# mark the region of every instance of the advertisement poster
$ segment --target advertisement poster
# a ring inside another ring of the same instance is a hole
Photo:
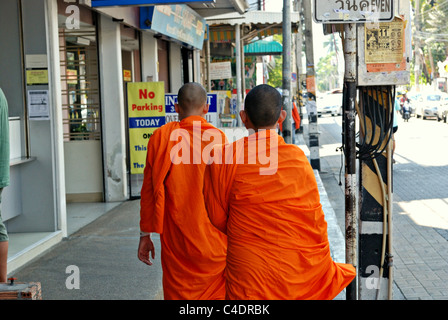
[[[206,121],[214,126],[218,126],[218,114],[217,110],[218,100],[216,93],[207,93],[207,102],[209,105],[209,110],[205,117]],[[175,112],[175,106],[173,105],[177,103],[177,94],[173,93],[169,93],[165,95],[166,123],[175,121],[179,121],[178,118],[178,113]]]
[[[365,64],[378,63],[401,63],[403,59],[404,45],[404,25],[402,21],[395,21],[393,22],[379,23],[377,27],[373,24],[371,28],[367,23],[365,29]]]
[[[134,82],[127,84],[128,100],[129,134],[130,164],[131,174],[143,174],[146,160],[146,154],[148,141],[155,130],[165,124],[165,95],[163,82]]]

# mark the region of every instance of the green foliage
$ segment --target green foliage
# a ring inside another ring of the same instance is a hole
[[[317,64],[316,69],[316,83],[318,91],[328,91],[336,86],[337,86],[338,70],[338,66],[336,62],[336,55],[335,51],[330,51],[325,57],[321,58]]]

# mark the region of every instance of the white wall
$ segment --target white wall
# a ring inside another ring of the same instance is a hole
[[[150,80],[148,79],[153,79],[150,81],[158,81],[157,54],[157,42],[152,33],[146,32],[142,32],[141,47],[142,76],[142,81],[145,82]]]
[[[169,59],[170,77],[170,86],[172,93],[177,93],[180,88],[183,84],[181,73],[182,68],[181,47],[178,43],[170,42],[170,55]]]
[[[111,18],[100,14],[99,23],[99,49],[100,75],[102,114],[103,149],[105,202],[120,201],[128,200],[128,194],[126,166],[126,147],[124,99],[121,52],[120,25],[118,22],[113,22]]]

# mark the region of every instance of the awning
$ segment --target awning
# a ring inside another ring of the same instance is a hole
[[[241,15],[233,13],[216,16],[212,18],[206,19],[206,21],[209,26],[209,30],[208,30],[211,42],[218,42],[222,43],[235,41],[235,25],[243,25],[241,37],[247,43],[257,37],[260,39],[276,34],[282,34],[282,28],[283,14],[280,12],[251,11]],[[292,33],[296,33],[298,29],[300,19],[300,15],[296,12],[291,12],[291,29]]]
[[[273,55],[277,55],[282,54],[283,50],[283,49],[282,45],[278,42],[276,41],[272,41],[260,40],[255,42],[254,42],[244,46],[244,54],[247,56],[252,56]]]
[[[238,15],[243,13],[248,10],[249,7],[248,0],[216,0],[210,3],[206,3],[196,2],[186,3],[200,15],[205,18],[208,17],[216,16],[228,13],[235,13]]]

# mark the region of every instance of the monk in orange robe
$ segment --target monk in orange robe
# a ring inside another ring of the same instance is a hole
[[[174,106],[179,115],[179,122],[170,122],[155,131],[149,140],[141,196],[140,228],[141,234],[137,257],[147,265],[152,265],[149,254],[153,260],[155,256],[154,246],[149,233],[159,233],[161,241],[161,258],[163,274],[164,299],[201,300],[225,299],[225,283],[224,272],[226,260],[226,236],[214,227],[208,218],[202,193],[204,172],[206,166],[201,153],[215,143],[223,144],[226,140],[224,133],[205,121],[204,115],[208,112],[207,93],[199,83],[187,83],[178,92],[178,103]]]
[[[355,269],[352,265],[336,263],[331,259],[327,230],[327,225],[320,201],[317,184],[313,171],[303,151],[297,146],[285,143],[282,137],[277,134],[275,129],[279,120],[283,120],[287,113],[281,109],[282,100],[276,89],[267,85],[260,85],[251,90],[246,97],[244,110],[239,113],[242,120],[251,135],[218,149],[210,164],[206,167],[203,191],[209,216],[213,224],[227,236],[226,298],[259,300],[276,299],[311,299],[316,300],[333,299],[355,278]]]
[[[292,102],[292,107],[293,105],[292,112],[292,116],[294,120],[295,131],[296,129],[297,131],[300,127],[301,119],[295,102]],[[283,131],[282,126],[284,119],[279,121],[279,129],[281,133]]]

